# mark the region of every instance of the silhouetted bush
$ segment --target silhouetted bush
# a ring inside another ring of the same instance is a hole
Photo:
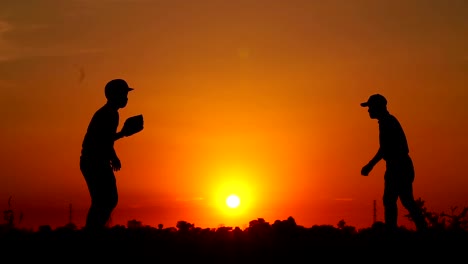
[[[293,217],[283,220],[276,220],[271,225],[262,218],[258,218],[249,222],[249,226],[243,230],[238,227],[220,226],[216,228],[200,228],[186,221],[178,221],[175,227],[163,228],[161,224],[156,227],[145,225],[136,220],[128,221],[127,226],[117,225],[108,228],[99,233],[91,233],[70,224],[54,229],[47,225],[40,226],[37,231],[17,229],[7,225],[2,225],[0,237],[4,252],[27,252],[34,255],[36,261],[43,260],[61,260],[60,256],[75,256],[72,258],[115,260],[131,257],[132,261],[149,259],[154,262],[173,262],[233,263],[271,262],[282,261],[289,262],[296,259],[302,259],[309,262],[318,262],[319,258],[331,262],[342,260],[351,261],[355,259],[373,261],[373,256],[380,255],[389,259],[403,257],[420,261],[433,259],[438,256],[443,256],[446,262],[449,258],[464,257],[464,251],[468,241],[465,219],[466,211],[457,214],[452,213],[445,224],[431,224],[426,232],[418,232],[401,227],[389,233],[382,222],[376,222],[372,226],[358,230],[341,219],[336,225],[316,225],[305,227],[297,224]],[[439,217],[449,217],[444,214],[439,214]]]

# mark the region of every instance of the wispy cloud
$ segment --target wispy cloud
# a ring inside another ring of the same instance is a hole
[[[6,32],[10,31],[12,28],[11,24],[4,20],[0,20],[0,36],[1,36]]]
[[[336,198],[333,200],[338,201],[346,201],[347,202],[355,200],[352,198]]]
[[[0,88],[11,88],[15,87],[15,83],[11,81],[2,79],[0,79]]]
[[[74,0],[74,2],[81,3],[99,4],[106,3],[113,3],[126,2],[130,3],[139,2],[151,2],[155,0]]]
[[[6,46],[0,49],[0,62],[4,62],[11,61],[28,58],[51,57],[69,57],[74,56],[94,54],[101,53],[101,51],[97,50],[86,50],[88,51],[69,49],[65,47],[52,49],[50,48],[36,48],[18,47],[14,47],[6,48]]]
[[[0,61],[5,61],[9,59],[10,51],[11,53],[11,48],[8,42],[5,37],[6,33],[10,32],[13,28],[11,24],[5,20],[0,20]]]
[[[176,201],[185,202],[200,201],[205,199],[202,197],[189,197],[187,198],[177,198]]]
[[[100,49],[89,47],[84,48],[80,47],[73,47],[74,43],[61,42],[53,43],[53,45],[44,45],[38,44],[33,41],[24,41],[24,40],[36,35],[53,34],[54,28],[47,24],[35,23],[27,23],[15,24],[5,19],[0,19],[0,62],[14,61],[15,60],[34,57],[54,57],[75,56],[102,53]]]
[[[462,61],[466,63],[468,63],[468,55],[464,57],[462,57]]]

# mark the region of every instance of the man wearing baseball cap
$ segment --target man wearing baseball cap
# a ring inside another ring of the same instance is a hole
[[[368,112],[371,119],[377,119],[379,126],[379,148],[375,156],[361,169],[361,175],[368,176],[375,165],[382,159],[386,161],[386,170],[384,176],[384,190],[383,199],[385,222],[385,226],[390,232],[398,229],[397,220],[398,215],[397,204],[398,197],[410,214],[411,218],[414,222],[418,231],[426,230],[427,224],[420,208],[415,202],[413,194],[413,183],[415,176],[414,168],[412,160],[409,154],[409,149],[406,137],[402,127],[398,120],[387,111],[387,100],[382,94],[374,94],[369,97],[367,101],[360,104],[363,107],[368,107]]]
[[[91,205],[88,212],[86,220],[85,229],[94,232],[99,232],[105,228],[118,201],[118,196],[115,176],[113,172],[121,170],[121,163],[114,148],[114,142],[123,137],[129,136],[137,132],[139,132],[124,125],[121,131],[117,132],[119,121],[119,109],[126,107],[128,100],[128,93],[134,89],[129,87],[126,81],[122,79],[115,79],[108,82],[104,88],[104,92],[107,102],[95,112],[88,126],[82,145],[80,160],[80,169],[83,175],[87,185],[91,199]]]

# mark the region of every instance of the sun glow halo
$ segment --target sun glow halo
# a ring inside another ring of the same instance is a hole
[[[250,211],[248,210],[252,207],[253,197],[251,190],[251,186],[246,182],[235,180],[226,180],[224,183],[218,184],[215,190],[214,195],[214,199],[216,207],[224,214],[231,217],[236,216],[240,216],[244,215]]]

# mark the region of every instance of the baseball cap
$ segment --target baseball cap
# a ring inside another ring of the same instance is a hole
[[[379,106],[385,106],[387,105],[387,101],[385,97],[383,95],[379,94],[374,94],[370,96],[367,101],[360,104],[362,107]]]
[[[113,79],[106,84],[105,89],[105,95],[107,98],[112,97],[116,95],[121,94],[124,92],[128,92],[134,90],[134,88],[129,87],[129,86],[125,80],[121,79]]]

